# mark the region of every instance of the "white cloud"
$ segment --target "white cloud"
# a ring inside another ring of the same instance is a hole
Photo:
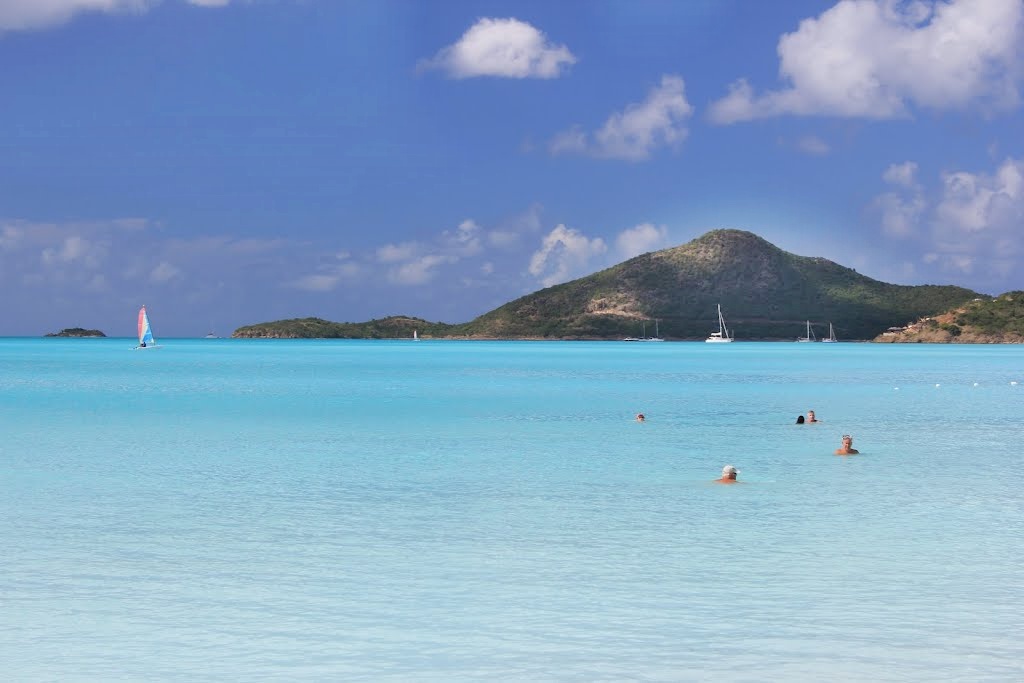
[[[165,283],[178,277],[181,275],[181,270],[175,266],[163,260],[152,270],[149,276],[150,281],[156,283]]]
[[[958,171],[943,174],[935,191],[929,192],[917,179],[917,165],[912,162],[891,165],[882,176],[894,189],[875,198],[871,205],[880,212],[881,226],[886,234],[903,238],[914,236],[923,240],[924,250],[920,261],[939,270],[958,274],[969,273],[996,286],[1010,273],[1020,269],[1024,244],[1024,161],[1007,159],[990,173]]]
[[[461,223],[455,231],[443,231],[442,236],[443,242],[460,257],[472,256],[480,252],[482,248],[480,235],[481,229],[473,220],[467,219]]]
[[[666,247],[668,240],[668,232],[666,226],[656,226],[650,223],[643,223],[622,231],[616,238],[616,249],[621,258],[628,259],[638,255]]]
[[[926,206],[924,198],[918,192],[909,197],[905,197],[895,192],[887,192],[876,197],[873,203],[874,208],[879,211],[883,230],[888,235],[896,237],[907,237],[916,233]]]
[[[908,161],[901,164],[893,164],[888,167],[883,175],[883,179],[888,183],[904,187],[914,187],[916,184],[916,177],[919,166],[914,162]]]
[[[439,266],[458,261],[455,257],[436,254],[429,254],[400,265],[389,270],[388,277],[392,283],[403,285],[417,285],[426,283],[433,279]]]
[[[393,263],[408,260],[414,258],[420,250],[420,245],[415,242],[406,242],[399,244],[387,244],[381,247],[376,250],[376,258],[379,263]]]
[[[341,251],[333,254],[334,261],[318,267],[318,272],[302,276],[283,284],[285,287],[313,292],[326,292],[335,290],[342,282],[353,280],[360,277],[365,271],[364,266],[350,260],[350,254],[346,251]]]
[[[23,236],[23,230],[15,225],[4,225],[0,233],[0,249],[7,251],[15,249],[21,241]]]
[[[829,145],[818,137],[813,135],[805,135],[797,141],[797,147],[802,151],[808,154],[816,156],[822,156],[827,155],[830,151]]]
[[[685,123],[694,111],[685,96],[685,86],[682,78],[675,75],[664,75],[659,85],[651,89],[646,99],[641,103],[628,105],[624,111],[610,116],[601,129],[589,136],[576,126],[554,136],[548,147],[552,154],[573,153],[605,158],[639,161],[647,159],[658,146],[675,147],[687,138],[688,132]]]
[[[160,0],[0,0],[0,30],[22,30],[44,28],[65,23],[76,15],[83,12],[130,13],[141,13],[158,4]],[[188,4],[203,7],[220,7],[228,5],[231,0],[187,0]]]
[[[543,33],[531,25],[513,18],[502,19],[483,18],[467,30],[459,41],[442,49],[431,59],[420,63],[420,69],[440,69],[453,78],[466,78],[486,76],[512,78],[555,78],[577,61],[566,46],[551,43]]]
[[[575,229],[569,228],[563,224],[559,224],[547,235],[543,238],[540,249],[531,256],[529,267],[529,273],[538,279],[544,287],[548,287],[589,273],[591,259],[607,253],[607,246],[601,238],[590,239]]]
[[[1015,233],[1024,232],[1024,162],[1008,159],[991,175],[962,172],[948,173],[943,176],[943,197],[937,209],[938,221],[947,234],[1010,232]]]
[[[104,245],[91,242],[80,235],[71,235],[64,238],[58,246],[44,248],[41,253],[41,261],[48,266],[62,266],[77,263],[91,269],[98,268],[105,254]]]
[[[895,190],[881,194],[874,199],[873,207],[879,212],[883,231],[893,237],[906,238],[916,233],[927,206],[922,187],[916,181],[918,166],[915,162],[909,161],[898,164],[892,164],[884,172],[882,178],[886,183],[895,186]]]
[[[780,74],[787,87],[757,96],[748,81],[741,79],[731,85],[728,94],[709,108],[709,119],[722,124],[784,114],[882,118],[906,116],[911,105],[934,109],[954,109],[977,105],[996,108],[1016,106],[1019,102],[1020,46],[1024,36],[1022,0],[966,0],[898,2],[894,0],[842,0],[816,18],[802,20],[796,32],[783,35],[778,44]]]

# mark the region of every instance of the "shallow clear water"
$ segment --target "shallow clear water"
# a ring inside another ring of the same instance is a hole
[[[99,680],[1014,681],[1024,679],[1021,462],[1024,347],[1008,346],[474,342],[165,340],[161,349],[133,352],[131,340],[0,339],[0,667],[8,680]],[[712,485],[725,463],[740,467],[740,486]],[[860,456],[832,455],[843,433],[853,434]],[[812,408],[821,424],[792,424]]]

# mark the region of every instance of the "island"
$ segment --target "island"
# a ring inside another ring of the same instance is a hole
[[[106,336],[102,331],[93,329],[87,329],[76,327],[74,328],[66,328],[56,333],[50,333],[43,335],[46,337],[61,337],[84,338],[105,338]]]

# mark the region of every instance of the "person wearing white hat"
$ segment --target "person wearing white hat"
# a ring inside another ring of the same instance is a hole
[[[739,474],[739,470],[732,465],[727,465],[723,467],[721,478],[716,482],[719,483],[732,484],[737,482],[737,475]]]

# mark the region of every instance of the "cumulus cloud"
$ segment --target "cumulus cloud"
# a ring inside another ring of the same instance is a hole
[[[79,235],[72,235],[63,239],[60,246],[44,248],[41,253],[41,259],[44,264],[50,266],[59,266],[78,262],[91,270],[100,266],[105,250],[103,245],[93,243]]]
[[[590,239],[580,232],[560,223],[544,237],[540,248],[531,257],[528,270],[545,288],[587,274],[590,270],[591,259],[607,253],[607,246],[601,238]]]
[[[426,283],[433,279],[439,266],[456,262],[458,259],[450,255],[436,254],[428,254],[402,264],[389,270],[388,277],[392,283],[402,285],[418,285]]]
[[[903,163],[890,165],[883,174],[883,180],[894,187],[893,191],[886,192],[876,197],[873,202],[873,206],[879,213],[883,231],[890,236],[904,238],[915,234],[926,209],[926,201],[923,194],[923,189],[916,181],[918,165],[914,162],[908,161]]]
[[[675,75],[664,75],[658,86],[652,88],[644,102],[629,104],[624,111],[612,114],[598,131],[588,135],[578,125],[556,135],[549,144],[551,154],[582,154],[602,158],[641,161],[649,158],[658,146],[676,147],[689,135],[686,123],[694,110],[685,97],[685,86],[682,78]]]
[[[969,235],[979,233],[1013,234],[1024,231],[1024,162],[1008,159],[991,175],[962,172],[947,173],[942,177],[943,197],[937,208],[937,220],[946,233],[952,235]]]
[[[63,24],[79,13],[94,11],[110,13],[141,13],[158,4],[160,0],[1,0],[0,5],[0,30],[23,30],[43,28]],[[231,0],[185,0],[188,4],[204,7],[220,7],[228,5]]]
[[[406,242],[398,244],[387,244],[376,249],[376,258],[379,263],[395,263],[411,259],[415,257],[421,248],[419,244],[415,242]]]
[[[996,283],[1004,276],[1021,267],[1024,221],[1024,160],[1005,159],[993,172],[956,171],[944,173],[930,191],[917,179],[917,164],[910,162],[891,165],[882,176],[894,189],[876,197],[871,205],[880,212],[881,226],[886,234],[902,238],[915,237],[924,244],[922,263],[942,270],[960,274],[973,272],[980,279]]]
[[[628,259],[638,255],[666,247],[668,242],[668,232],[666,226],[656,226],[650,223],[643,223],[622,231],[616,238],[616,250],[621,258]]]
[[[783,35],[778,44],[779,72],[787,87],[757,95],[745,78],[732,83],[726,96],[709,107],[709,119],[722,124],[780,115],[825,115],[879,119],[906,116],[912,105],[936,110],[965,108],[976,105],[992,108],[1014,107],[1019,103],[1020,47],[1024,34],[1024,4],[1019,0],[917,0],[909,3],[892,0],[842,0],[816,18],[803,20],[795,32]]]
[[[467,219],[462,222],[455,231],[443,231],[442,240],[451,250],[454,254],[460,257],[472,256],[482,251],[481,228],[473,220]]]
[[[419,285],[430,281],[436,276],[442,266],[456,264],[463,260],[481,254],[484,249],[484,231],[473,219],[465,219],[454,230],[444,230],[430,242],[407,242],[396,244],[388,244],[375,249],[374,261],[387,267],[384,275],[389,282],[399,285]]]
[[[887,168],[883,175],[883,179],[888,183],[904,187],[912,188],[916,186],[916,177],[919,166],[914,162],[908,161],[901,164],[894,164]]]
[[[551,43],[543,33],[528,23],[512,18],[483,18],[467,30],[457,42],[440,50],[432,59],[421,61],[419,69],[440,69],[453,78],[468,78],[485,76],[511,78],[556,78],[577,61],[566,46]]]

